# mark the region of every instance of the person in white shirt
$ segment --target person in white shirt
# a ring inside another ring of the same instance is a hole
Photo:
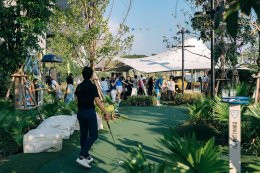
[[[109,90],[109,86],[107,81],[106,81],[104,77],[101,78],[101,83],[100,83],[102,91],[104,97],[107,96],[107,91]]]

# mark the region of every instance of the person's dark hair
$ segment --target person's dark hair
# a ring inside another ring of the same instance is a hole
[[[101,81],[104,81],[106,79],[103,77],[101,77]]]
[[[121,77],[120,75],[118,78],[119,81],[122,81],[123,79],[122,75]]]
[[[143,75],[139,76],[142,78],[143,78]]]
[[[51,78],[50,76],[46,76],[46,84],[50,86],[51,84],[52,79]]]
[[[33,84],[34,83],[39,80],[36,78],[34,78],[33,80]]]
[[[73,78],[70,76],[69,75],[66,79],[67,84],[72,84],[73,86]]]
[[[201,82],[202,80],[202,78],[200,77],[198,77],[198,81]]]
[[[151,76],[149,79],[150,82],[153,82],[153,78]]]
[[[115,73],[111,73],[111,77],[114,77],[115,75]]]
[[[135,75],[134,78],[137,79],[137,75]]]
[[[85,66],[82,71],[82,75],[84,79],[91,79],[91,78],[93,75],[93,69],[90,67]]]

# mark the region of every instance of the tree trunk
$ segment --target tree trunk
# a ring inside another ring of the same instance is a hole
[[[259,74],[260,70],[260,31],[258,32],[259,40],[259,51],[258,49],[259,52],[257,60],[258,72]]]
[[[227,54],[226,50],[225,45],[226,47],[224,40],[224,36],[222,33],[221,38],[221,48],[222,52],[221,50],[220,63],[220,79],[225,79],[226,77],[226,67],[225,69],[226,61],[225,63],[226,57],[226,52]],[[226,83],[226,81],[221,80],[219,83],[219,87],[217,93],[221,93],[224,88],[224,87]]]

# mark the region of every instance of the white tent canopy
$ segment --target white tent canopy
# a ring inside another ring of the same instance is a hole
[[[174,71],[181,70],[182,68],[182,51],[181,47],[179,48],[175,48],[159,54],[153,56],[135,59],[117,58],[117,60],[127,65],[128,65],[141,72],[149,73],[156,72]],[[210,51],[202,41],[195,38],[190,38],[185,40],[185,46],[195,46],[193,47],[185,47],[184,56],[184,69],[187,70],[192,70],[192,69],[196,70],[210,69],[211,65],[210,58]]]

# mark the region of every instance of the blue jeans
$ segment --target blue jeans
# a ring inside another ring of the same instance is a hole
[[[79,156],[82,156],[86,158],[89,157],[89,151],[91,147],[97,139],[98,138],[98,134],[97,119],[95,109],[91,109],[89,110],[79,110],[77,114],[77,117],[79,121],[80,129],[80,140],[81,150]]]

